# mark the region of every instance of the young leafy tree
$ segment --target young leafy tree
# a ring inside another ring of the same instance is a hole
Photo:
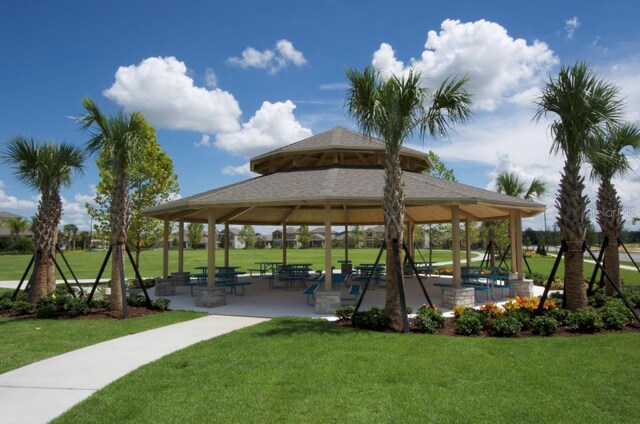
[[[622,211],[622,202],[612,181],[615,176],[624,176],[632,170],[628,157],[629,153],[640,154],[640,126],[630,124],[623,125],[615,127],[604,133],[597,134],[590,149],[587,153],[587,158],[592,167],[591,178],[600,182],[597,197],[596,206],[598,212],[596,218],[602,232],[603,237],[607,237],[608,242],[605,248],[605,269],[617,287],[620,288],[618,238],[624,223]],[[609,280],[605,279],[606,283],[605,290],[607,295],[614,295],[616,291]]]
[[[110,293],[111,309],[118,317],[124,318],[122,282],[124,278],[122,271],[124,267],[125,247],[130,221],[130,203],[129,188],[130,176],[134,162],[140,155],[145,146],[145,123],[143,115],[136,113],[127,114],[119,112],[109,117],[105,116],[92,99],[86,98],[82,101],[86,114],[77,120],[83,131],[91,130],[90,137],[86,145],[87,151],[92,154],[97,153],[110,165],[110,170],[113,180],[108,194],[109,206],[109,217],[111,238],[110,242],[113,250]]]
[[[196,246],[200,245],[202,237],[204,230],[204,225],[200,223],[189,223],[186,228],[187,232],[187,236],[190,242],[192,248],[196,248]]]
[[[355,248],[357,248],[361,247],[363,241],[364,235],[364,229],[361,225],[356,225],[351,228],[349,232],[349,237],[351,243],[352,241],[354,249]]]
[[[140,124],[140,146],[131,153],[133,157],[128,172],[128,190],[130,213],[130,221],[127,236],[127,243],[135,250],[135,262],[139,263],[140,252],[146,247],[152,247],[163,236],[163,228],[162,221],[143,215],[145,209],[165,202],[178,193],[179,188],[171,157],[164,152],[157,141],[154,128],[144,120]],[[101,151],[96,161],[99,171],[100,181],[96,187],[95,205],[86,203],[87,210],[103,233],[108,233],[110,223],[109,218],[110,194],[113,189],[116,177],[111,166],[108,151]]]
[[[238,236],[240,241],[245,244],[245,249],[248,249],[254,247],[256,240],[256,233],[254,228],[250,225],[244,225],[239,232]]]
[[[363,72],[352,69],[347,70],[349,88],[347,94],[348,114],[355,119],[361,131],[369,136],[377,136],[386,142],[386,160],[383,210],[385,229],[387,280],[385,311],[397,325],[401,322],[402,316],[399,293],[399,288],[403,281],[402,272],[396,272],[393,248],[394,242],[402,246],[405,204],[400,155],[402,145],[408,137],[417,133],[422,140],[428,135],[445,137],[452,125],[466,120],[470,115],[471,98],[465,89],[466,79],[447,78],[437,90],[431,91],[421,86],[421,77],[419,73],[411,70],[406,77],[392,76],[386,79],[382,78],[378,70],[368,66]]]
[[[302,248],[306,248],[309,247],[311,239],[311,233],[308,226],[304,225],[303,225],[298,228],[297,232],[298,240]]]
[[[60,194],[61,187],[68,187],[71,183],[72,175],[82,173],[85,155],[81,149],[66,143],[56,144],[49,142],[38,142],[31,138],[18,136],[11,138],[3,150],[1,155],[2,161],[13,167],[16,177],[31,188],[39,191],[41,196],[33,228],[36,250],[40,257],[35,273],[34,285],[30,294],[30,300],[35,303],[37,299],[55,290],[55,276],[51,272],[51,265],[50,255],[54,254],[58,228],[62,214],[62,200]]]
[[[553,138],[552,153],[561,153],[565,159],[559,191],[556,200],[556,206],[559,212],[558,222],[561,238],[567,245],[567,251],[565,255],[564,284],[567,308],[573,310],[587,307],[586,293],[583,287],[583,247],[587,225],[587,208],[588,200],[584,193],[584,178],[579,173],[591,140],[595,135],[609,127],[619,124],[623,107],[623,103],[618,96],[618,89],[613,85],[596,76],[586,64],[579,62],[569,67],[563,66],[560,71],[558,77],[549,81],[536,101],[538,108],[535,116],[537,120],[550,116],[554,119],[550,126]]]

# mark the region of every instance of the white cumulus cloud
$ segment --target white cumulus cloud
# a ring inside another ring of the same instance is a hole
[[[245,68],[250,68],[268,69],[271,74],[276,73],[290,64],[297,66],[302,66],[308,63],[302,52],[296,50],[292,43],[285,38],[276,42],[275,51],[268,49],[260,51],[252,47],[247,47],[242,53],[240,57],[235,56],[227,59],[228,64]]]
[[[14,196],[8,195],[5,191],[4,181],[0,180],[0,208],[5,209],[32,209],[34,214],[38,204],[37,201],[32,200],[20,199]]]
[[[402,75],[412,68],[420,71],[427,86],[434,88],[451,75],[467,75],[471,78],[467,90],[474,95],[473,101],[475,107],[490,111],[504,103],[521,103],[526,99],[530,99],[537,88],[545,81],[550,69],[559,62],[554,52],[544,43],[536,40],[530,43],[523,39],[515,39],[508,34],[505,28],[496,23],[483,20],[465,23],[448,19],[442,22],[440,32],[429,31],[424,50],[419,58],[412,58],[407,65],[397,58],[391,45],[383,42],[373,56],[372,64],[385,75]]]
[[[164,128],[205,132],[227,132],[236,131],[239,127],[240,108],[232,93],[216,88],[197,87],[188,73],[186,65],[174,57],[152,57],[143,60],[139,65],[123,66],[116,71],[114,84],[102,94],[130,111],[141,111],[153,125]],[[208,73],[206,78],[209,85],[213,83],[212,73]]]
[[[308,137],[312,135],[311,130],[302,126],[295,118],[293,111],[296,106],[292,101],[271,103],[267,101],[263,102],[260,108],[247,122],[242,124],[242,128],[237,132],[218,134],[216,138],[216,146],[237,155],[247,157],[280,147]]]

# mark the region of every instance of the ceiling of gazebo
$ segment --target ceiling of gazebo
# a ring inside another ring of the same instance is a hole
[[[161,219],[177,220],[182,219],[188,222],[207,222],[210,210],[216,222],[227,222],[231,224],[280,225],[284,223],[292,225],[321,225],[325,223],[325,205],[331,205],[331,225],[366,225],[383,223],[382,204],[384,181],[384,169],[364,167],[334,166],[326,168],[303,169],[272,173],[181,199],[148,209],[145,214]],[[462,219],[483,220],[508,218],[510,211],[519,210],[523,217],[538,215],[546,206],[534,202],[516,198],[458,183],[443,180],[420,173],[404,172],[403,177],[406,201],[406,220],[417,223],[451,222],[452,206],[459,205]]]

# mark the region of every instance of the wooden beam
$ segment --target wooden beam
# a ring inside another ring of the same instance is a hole
[[[518,210],[515,214],[516,237],[515,238],[517,250],[517,259],[518,279],[523,281],[524,277],[524,259],[523,244],[522,225],[522,221],[521,214]]]
[[[178,243],[178,272],[184,272],[184,220],[179,220]]]
[[[471,226],[471,222],[468,218],[466,219],[465,220],[465,224],[466,246],[466,260],[467,266],[469,266],[470,267],[472,263],[471,259],[471,231],[470,224]]]
[[[457,288],[462,288],[461,270],[461,266],[460,261],[461,257],[460,252],[460,218],[459,207],[456,205],[452,207],[452,256],[453,262],[452,266],[453,274],[453,286]]]
[[[227,267],[229,266],[229,250],[230,234],[229,222],[225,220],[225,240],[224,261],[224,266]]]
[[[328,203],[325,206],[324,220],[325,228],[325,285],[324,290],[328,292],[331,291],[332,285],[332,254],[331,231],[331,207]]]
[[[516,229],[516,215],[515,211],[510,211],[509,225],[510,231],[511,260],[511,272],[518,273],[517,254]]]
[[[224,222],[228,221],[232,221],[242,215],[254,209],[255,205],[250,207],[238,208],[236,209],[230,213],[221,217],[220,217],[219,221]]]
[[[216,223],[214,214],[213,210],[209,210],[208,215],[208,240],[207,263],[207,270],[208,274],[207,279],[207,283],[208,287],[215,287],[215,263],[216,241],[216,232],[215,227]]]
[[[170,222],[168,216],[165,216],[164,221],[163,244],[163,278],[168,278],[169,274],[169,242]]]
[[[345,235],[345,247],[344,245],[345,251],[344,260],[347,261],[349,260],[349,241],[348,220],[348,212],[347,205],[343,204],[344,221]],[[354,246],[355,249],[358,246]]]

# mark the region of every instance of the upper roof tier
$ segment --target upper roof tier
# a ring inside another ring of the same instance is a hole
[[[340,165],[345,166],[384,167],[386,160],[386,149],[384,141],[375,138],[371,138],[343,127],[339,127],[313,136],[253,158],[251,162],[251,170],[256,173],[267,175],[288,170],[315,168]],[[411,172],[421,172],[433,167],[426,153],[404,147],[401,147],[400,160],[402,169]]]

